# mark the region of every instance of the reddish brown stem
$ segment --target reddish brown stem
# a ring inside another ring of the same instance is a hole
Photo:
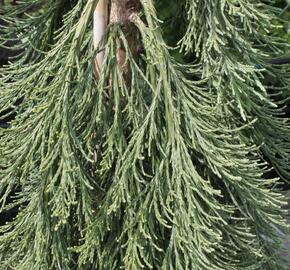
[[[137,51],[138,46],[137,45],[137,41],[136,32],[130,21],[130,16],[134,13],[138,11],[140,7],[140,3],[139,0],[112,0],[111,4],[110,17],[109,21],[111,25],[115,23],[121,25],[126,36],[128,44],[132,54],[134,55]],[[125,62],[126,58],[126,54],[124,49],[119,39],[115,42],[117,42],[117,61],[119,66],[123,72],[124,77],[127,84],[130,82],[130,69],[129,64]]]

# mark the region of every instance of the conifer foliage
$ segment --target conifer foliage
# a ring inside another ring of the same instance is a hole
[[[126,19],[110,21],[107,30],[97,49],[93,49],[93,14],[99,0],[59,0],[47,1],[25,0],[12,7],[5,5],[1,10],[1,18],[5,23],[0,32],[0,45],[12,40],[18,56],[0,70],[0,106],[3,119],[15,113],[15,118],[6,129],[0,129],[0,208],[2,213],[18,207],[17,217],[0,227],[0,269],[35,270],[61,269],[102,270],[124,269],[201,270],[281,270],[290,268],[277,254],[279,243],[277,228],[284,229],[283,198],[277,186],[279,179],[290,180],[290,130],[288,118],[282,117],[284,100],[280,98],[290,85],[284,68],[267,64],[267,59],[280,54],[284,48],[282,42],[268,33],[273,30],[272,22],[279,11],[271,6],[272,1],[228,0],[165,0],[128,1]],[[99,51],[105,51],[102,67],[97,77],[94,71],[94,58]],[[279,88],[268,90],[264,82],[265,75],[279,80]],[[265,177],[270,170],[275,170],[279,178]],[[108,8],[120,4],[120,0],[111,0]],[[14,190],[13,201],[7,199]],[[125,61],[120,63],[121,50]]]

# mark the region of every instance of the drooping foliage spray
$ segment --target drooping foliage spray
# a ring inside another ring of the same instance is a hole
[[[178,1],[146,0],[135,1],[60,0],[48,1],[25,0],[12,7],[7,5],[1,7],[0,46],[13,42],[14,46],[8,46],[18,54],[8,64],[0,69],[0,106],[2,119],[15,115],[8,128],[0,130],[0,209],[2,213],[17,208],[18,213],[15,218],[0,227],[0,268],[23,270],[73,269],[92,270],[134,269],[189,270],[276,270],[289,269],[285,261],[277,255],[280,237],[276,229],[284,230],[283,197],[278,188],[279,179],[290,180],[290,133],[289,120],[282,115],[289,85],[286,69],[268,63],[266,59],[279,55],[286,46],[271,33],[278,10],[271,6],[271,1],[230,0],[184,0]],[[279,83],[273,88],[265,84],[265,77],[274,78]],[[275,171],[279,177],[267,177],[269,171]]]

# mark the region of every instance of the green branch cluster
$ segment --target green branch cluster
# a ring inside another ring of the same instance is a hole
[[[280,239],[277,228],[284,229],[283,198],[277,187],[279,178],[266,179],[264,174],[273,169],[284,179],[290,179],[290,129],[288,119],[282,117],[285,100],[279,97],[288,90],[289,82],[285,69],[269,65],[265,60],[282,51],[285,45],[276,38],[267,34],[272,28],[271,22],[278,11],[270,5],[271,1],[232,0],[184,1],[172,2],[178,12],[166,12],[167,1],[141,0],[142,10],[133,16],[131,22],[137,29],[143,52],[136,56],[131,53],[124,28],[117,23],[110,25],[97,51],[92,50],[92,15],[98,1],[67,0],[47,1],[26,0],[15,7],[3,7],[5,26],[0,31],[0,45],[12,39],[20,55],[0,70],[0,109],[7,112],[2,119],[15,112],[17,116],[8,129],[0,129],[0,208],[3,213],[14,207],[20,207],[15,219],[0,227],[0,268],[8,270],[52,269],[111,270],[115,269],[208,270],[286,270],[289,266],[277,255]],[[118,62],[118,39],[126,53],[126,59],[130,67],[130,84],[124,77],[123,71]],[[105,56],[101,73],[96,81],[93,72],[93,60],[98,50],[104,50]],[[279,87],[270,91],[263,82],[266,75],[279,81]],[[9,195],[15,188],[19,190],[10,203],[6,202]],[[33,9],[41,3],[41,8]]]

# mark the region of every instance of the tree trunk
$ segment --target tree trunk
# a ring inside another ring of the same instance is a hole
[[[138,46],[137,31],[131,23],[130,19],[131,15],[139,11],[140,9],[140,4],[139,0],[113,0],[111,4],[110,17],[109,21],[111,25],[115,23],[121,25],[126,36],[129,47],[132,54],[135,55],[138,50]],[[130,73],[130,68],[129,63],[126,63],[126,53],[120,41],[121,40],[117,40],[117,58],[118,64],[122,71],[126,82],[129,83],[131,78]]]
[[[94,13],[94,49],[97,49],[102,38],[105,32],[108,22],[108,1],[106,0],[100,0],[97,5],[96,9]],[[103,60],[104,54],[104,52],[100,52],[96,55],[95,66],[95,72],[97,77],[100,72]]]

